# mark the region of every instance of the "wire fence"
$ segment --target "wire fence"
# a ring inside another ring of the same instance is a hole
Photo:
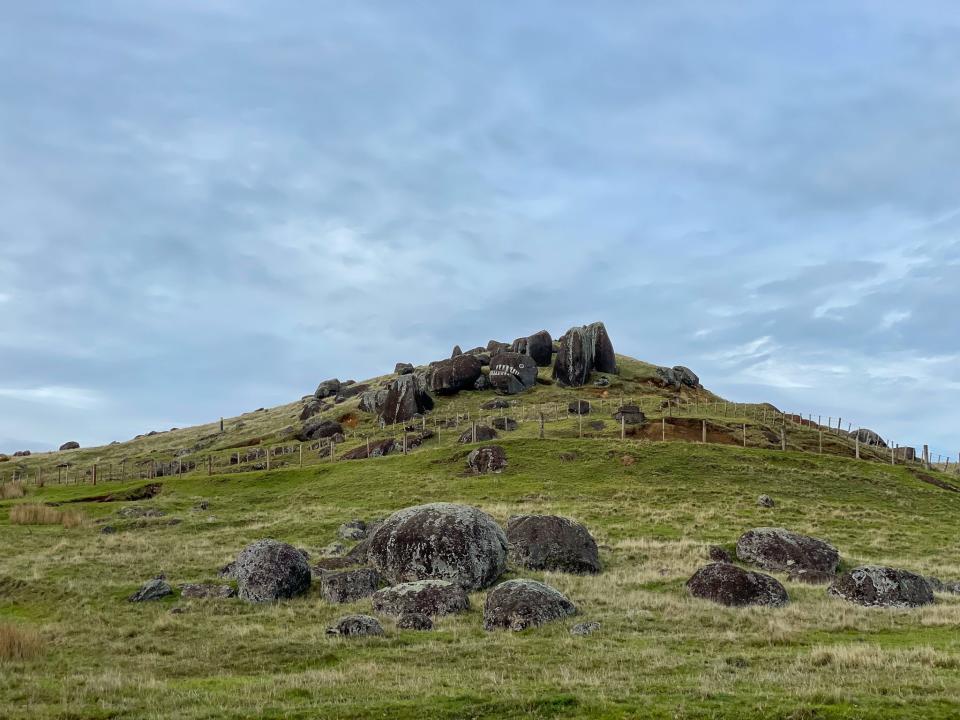
[[[191,475],[221,475],[239,472],[294,469],[338,462],[410,453],[424,447],[489,442],[502,433],[548,440],[577,438],[634,443],[641,441],[715,443],[784,451],[798,451],[845,456],[865,461],[915,466],[960,474],[960,465],[952,457],[932,457],[925,445],[920,452],[865,431],[840,417],[781,412],[769,404],[732,403],[720,400],[644,398],[621,398],[585,398],[567,402],[530,403],[520,399],[495,401],[488,410],[460,410],[449,406],[444,414],[428,413],[398,425],[358,429],[344,428],[333,436],[302,441],[293,439],[268,443],[256,438],[243,445],[164,457],[129,457],[120,461],[83,463],[61,462],[52,470],[15,468],[0,475],[0,483],[29,482],[36,484],[90,484]]]

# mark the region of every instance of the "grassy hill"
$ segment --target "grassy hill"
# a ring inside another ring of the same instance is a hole
[[[44,487],[26,484],[26,495],[0,501],[0,715],[11,718],[622,717],[653,718],[954,718],[960,705],[960,596],[938,593],[936,604],[910,611],[868,610],[827,596],[823,587],[797,584],[778,574],[792,598],[787,608],[730,609],[688,597],[683,584],[705,560],[709,543],[732,547],[741,532],[756,526],[781,526],[827,539],[840,549],[844,567],[879,562],[947,578],[960,578],[960,494],[949,489],[955,477],[889,463],[882,453],[857,462],[847,438],[827,435],[821,455],[819,429],[787,422],[788,452],[779,451],[780,420],[770,407],[731,405],[705,391],[674,392],[651,384],[652,367],[622,357],[622,372],[607,389],[568,390],[542,384],[506,413],[530,419],[499,439],[510,461],[504,474],[475,477],[464,472],[469,447],[454,442],[493,394],[472,392],[439,401],[430,421],[471,415],[410,454],[348,462],[280,455],[269,471],[243,472],[250,464],[228,465],[234,448],[290,443],[275,434],[296,422],[300,402],[228,420],[222,435],[217,424],[164,433],[105,448],[32,456],[23,465],[46,473]],[[371,611],[369,600],[338,607],[321,600],[316,582],[307,596],[270,606],[174,598],[136,605],[125,600],[144,581],[163,571],[174,586],[188,582],[217,582],[217,571],[247,543],[268,536],[305,548],[315,557],[334,539],[338,524],[355,517],[376,519],[404,506],[437,500],[475,504],[502,522],[521,512],[556,512],[583,521],[599,542],[605,572],[595,577],[523,572],[563,591],[581,610],[578,617],[517,634],[482,630],[483,592],[472,594],[470,613],[438,619],[434,632],[397,631],[387,619],[385,638],[352,641],[327,636],[324,629],[343,613]],[[132,501],[147,479],[57,485],[54,467],[68,455],[76,468],[170,456],[201,441],[211,443],[180,457],[221,458],[221,473],[208,477],[203,466],[193,473],[159,479],[159,495]],[[646,429],[623,440],[610,415],[621,394],[642,401],[651,421]],[[330,417],[354,416],[344,449],[387,434],[350,401],[327,410]],[[39,502],[70,519],[63,524],[11,524],[10,508]],[[564,413],[567,401],[589,396],[606,427],[581,433],[579,420]],[[569,635],[572,623],[599,620],[602,630],[588,638]],[[126,518],[117,512],[128,507],[152,508],[164,515]],[[539,411],[552,418],[550,403],[563,404],[539,440]],[[761,492],[774,497],[776,508],[760,508],[754,502]],[[15,634],[21,651],[1,655]],[[669,398],[689,405],[659,409]],[[710,443],[698,443],[706,419]]]

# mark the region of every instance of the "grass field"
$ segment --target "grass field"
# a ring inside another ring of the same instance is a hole
[[[708,543],[733,544],[741,531],[771,524],[824,537],[840,548],[844,566],[881,562],[947,578],[960,578],[960,495],[919,480],[909,469],[811,453],[639,440],[509,437],[502,440],[511,466],[500,476],[472,477],[463,472],[467,447],[442,444],[406,456],[319,465],[297,470],[164,479],[160,495],[136,502],[69,502],[86,520],[76,526],[10,524],[10,508],[21,503],[64,503],[100,493],[89,485],[28,487],[25,497],[0,500],[0,636],[22,633],[30,651],[0,659],[0,716],[12,718],[332,718],[631,717],[642,718],[954,718],[960,715],[960,596],[938,594],[935,605],[911,611],[867,610],[827,596],[824,589],[784,581],[792,600],[784,609],[730,609],[688,598],[683,583],[704,560]],[[557,512],[585,522],[600,543],[605,572],[595,578],[525,572],[562,590],[580,607],[579,617],[519,634],[484,632],[480,616],[484,593],[471,595],[472,612],[439,620],[434,632],[399,631],[385,618],[386,638],[349,641],[324,635],[325,628],[341,614],[370,611],[369,600],[345,606],[330,606],[319,597],[317,582],[307,596],[268,607],[233,600],[127,603],[126,596],[160,571],[174,584],[217,580],[217,570],[251,540],[270,536],[306,548],[314,555],[334,539],[338,524],[353,517],[372,519],[402,507],[438,499],[479,505],[502,522],[518,512]],[[123,519],[115,514],[124,505],[158,508],[164,517]],[[598,620],[602,630],[589,637],[572,637],[568,627],[581,620]],[[775,497],[777,508],[758,508],[754,502],[760,492]],[[108,536],[98,532],[107,519],[118,531]]]

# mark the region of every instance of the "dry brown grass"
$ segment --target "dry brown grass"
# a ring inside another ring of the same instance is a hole
[[[42,644],[39,634],[32,630],[12,623],[0,623],[0,661],[11,660],[26,660],[36,656],[42,648]]]
[[[6,483],[0,484],[0,500],[15,499],[22,498],[25,494],[25,490],[22,483],[18,481]]]
[[[10,523],[20,525],[61,525],[65,528],[73,528],[82,527],[86,520],[82,513],[75,511],[67,511],[63,512],[47,505],[28,503],[13,505],[10,510]]]

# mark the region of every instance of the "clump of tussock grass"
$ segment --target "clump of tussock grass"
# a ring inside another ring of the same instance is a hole
[[[25,503],[12,506],[10,510],[10,523],[17,525],[61,525],[68,529],[80,527],[85,524],[85,518],[82,513],[75,511],[61,511],[43,504]]]
[[[0,623],[0,661],[11,660],[26,660],[37,656],[43,647],[39,634],[33,630],[13,623]]]
[[[24,497],[26,493],[22,483],[18,481],[0,484],[0,500],[15,499]]]

